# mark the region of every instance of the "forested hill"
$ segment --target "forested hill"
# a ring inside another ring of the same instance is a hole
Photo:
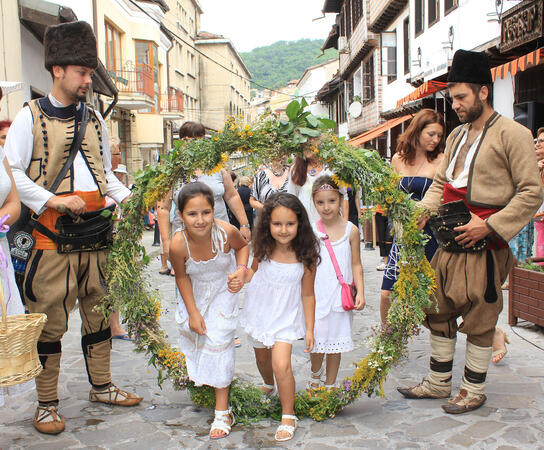
[[[320,49],[323,44],[323,40],[317,39],[302,39],[295,41],[279,41],[268,46],[260,47],[256,48],[249,52],[241,53],[242,58],[252,75],[252,81],[260,85],[275,89],[286,85],[288,81],[300,78],[304,72],[306,68],[322,63],[337,56],[337,51],[334,49],[328,49],[323,56],[317,57],[322,54]],[[263,88],[252,83],[252,87],[259,89]]]

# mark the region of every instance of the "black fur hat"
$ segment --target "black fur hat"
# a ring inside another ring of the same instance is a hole
[[[45,68],[50,72],[54,65],[64,66],[69,65],[76,65],[88,67],[94,69],[98,66],[98,62],[96,38],[90,25],[84,21],[78,21],[76,22],[70,22],[48,27],[45,32],[44,39],[45,63]]]
[[[485,53],[462,50],[457,50],[454,55],[452,64],[447,78],[447,82],[460,83],[489,84],[493,84],[488,57]]]

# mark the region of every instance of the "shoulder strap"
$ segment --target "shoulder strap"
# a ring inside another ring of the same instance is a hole
[[[185,240],[188,253],[188,255],[191,259],[192,257],[191,255],[189,243],[184,230],[181,231],[181,232]]]
[[[49,190],[53,193],[55,192],[71,167],[78,152],[82,141],[85,134],[87,125],[89,118],[89,111],[87,106],[82,103],[82,118],[80,122],[78,131],[75,135],[70,148],[70,152],[68,157],[66,161],[51,186]]]
[[[324,242],[329,254],[335,271],[337,276],[338,281],[342,284],[345,284],[339,265],[335,256],[335,254],[328,236],[325,230],[321,220],[317,220],[317,226],[320,232],[321,232],[326,236],[322,238]]]

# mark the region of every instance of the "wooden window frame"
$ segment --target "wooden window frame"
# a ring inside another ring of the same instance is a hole
[[[432,27],[435,24],[440,21],[440,0],[428,0],[426,1],[427,5],[427,10],[428,14],[427,14],[429,22],[427,25],[428,28]],[[430,6],[432,2],[435,6],[435,10],[436,16],[431,22],[430,20],[431,16],[430,15]]]
[[[459,0],[451,0],[453,5],[448,8],[446,6],[446,1],[448,0],[445,0],[444,3],[444,14],[445,16],[449,14],[451,12],[458,8],[459,4]]]
[[[104,21],[105,29],[105,47],[106,53],[105,57],[106,67],[107,70],[116,72],[116,71],[121,69],[121,67],[117,67],[117,63],[121,64],[122,58],[122,31],[110,22],[110,21],[106,20]],[[110,49],[108,43],[108,30],[111,30],[113,46],[113,50],[114,54],[112,59],[113,67],[107,67],[110,59]],[[119,47],[120,55],[116,55],[116,50],[115,39],[116,33],[119,38]]]
[[[150,67],[152,71],[152,77],[154,77],[154,73],[155,69],[157,72],[157,92],[153,91],[157,98],[154,98],[155,104],[150,110],[142,113],[147,114],[156,114],[160,113],[161,91],[160,69],[160,65],[158,59],[158,45],[152,41],[146,40],[140,40],[134,39],[135,57],[135,65],[137,70],[138,66],[146,65]],[[148,44],[148,50],[150,50],[150,54],[151,56],[149,64],[142,63],[138,63],[138,54],[137,47],[138,43],[144,43]],[[154,54],[153,50],[156,49],[157,59],[157,66],[154,65]],[[154,78],[153,79],[153,90],[154,88]]]
[[[425,6],[426,0],[415,0],[414,7],[414,36],[417,37],[423,33],[425,28]],[[417,3],[420,2],[421,6],[421,27],[418,31],[417,26],[418,21],[417,8]]]
[[[407,16],[403,21],[403,54],[404,74],[408,74],[411,70],[410,51],[410,34],[409,30],[410,20]]]

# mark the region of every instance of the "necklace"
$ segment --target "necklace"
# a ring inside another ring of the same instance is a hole
[[[268,167],[271,172],[274,176],[278,177],[282,176],[285,172],[286,168],[285,166],[281,166],[283,167],[279,170],[281,171],[275,171],[272,167]]]

